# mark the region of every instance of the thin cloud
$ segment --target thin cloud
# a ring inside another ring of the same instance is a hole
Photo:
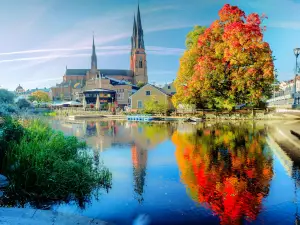
[[[32,57],[26,57],[10,59],[4,59],[0,60],[0,63],[16,62],[21,61],[35,61],[40,60],[40,62],[45,62],[42,60],[54,60],[60,58],[84,57],[86,57],[90,56],[90,53],[77,53],[73,54],[59,54],[42,56]],[[130,46],[126,45],[122,45],[120,46],[103,46],[96,48],[98,49],[107,50],[106,51],[102,51],[97,50],[97,55],[117,55],[128,54],[130,49]],[[183,53],[184,49],[176,48],[170,48],[155,46],[146,46],[148,55],[149,54],[160,55],[179,55]],[[45,52],[53,52],[66,51],[66,49],[42,49],[40,50],[33,50],[21,51],[17,53],[24,52],[28,53]],[[84,50],[88,50],[86,49],[88,48],[84,47],[83,48],[73,49],[67,49],[68,50],[77,51]],[[15,54],[15,52],[10,53]],[[112,51],[107,51],[108,50],[110,50]],[[89,49],[90,51],[90,46]]]

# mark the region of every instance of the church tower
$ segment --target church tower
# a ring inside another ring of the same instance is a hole
[[[145,48],[144,43],[144,38],[141,20],[139,5],[138,6],[137,18],[136,20],[134,15],[133,32],[131,39],[131,51],[130,68],[133,72],[133,78],[134,84],[143,83],[148,83],[147,68],[147,64]]]
[[[98,71],[97,70],[97,59],[95,47],[94,40],[94,34],[93,36],[93,42],[92,49],[91,64],[91,69],[90,71],[91,75],[96,76]]]

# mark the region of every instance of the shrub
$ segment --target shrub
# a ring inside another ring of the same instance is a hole
[[[2,120],[0,124],[0,168],[2,168],[2,162],[4,158],[5,155],[10,147],[11,143],[20,143],[20,141],[24,133],[24,130],[22,126],[10,117],[6,117]]]
[[[143,113],[150,114],[163,114],[167,112],[168,108],[169,107],[165,104],[159,103],[158,102],[154,100],[149,100],[151,101],[146,101],[144,104],[144,108]]]
[[[6,155],[5,160],[5,164],[3,168],[4,174],[10,179],[10,193],[18,193],[23,196],[29,197],[33,201],[54,200],[87,199],[95,188],[104,188],[108,189],[111,185],[111,173],[101,165],[96,167],[93,163],[93,158],[89,153],[84,142],[80,142],[76,137],[65,137],[62,132],[58,132],[51,129],[50,126],[38,120],[23,122],[24,130],[24,134],[18,143],[14,141],[9,141],[9,150]],[[16,165],[13,169],[11,165]]]
[[[16,103],[16,104],[20,109],[27,108],[31,107],[31,103],[27,100],[23,98],[19,99]]]
[[[15,105],[11,104],[4,103],[0,103],[0,116],[5,116],[3,117],[9,116],[13,114],[18,114],[19,112],[18,108]]]
[[[0,89],[0,103],[13,104],[14,102],[14,97],[15,97],[14,93],[4,89]]]

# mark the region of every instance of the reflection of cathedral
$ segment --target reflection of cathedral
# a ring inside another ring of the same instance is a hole
[[[132,155],[133,170],[134,182],[134,190],[137,195],[137,200],[138,200],[140,204],[143,200],[144,187],[145,183],[146,170],[148,154],[147,150],[140,148],[135,145],[133,145],[131,149]]]

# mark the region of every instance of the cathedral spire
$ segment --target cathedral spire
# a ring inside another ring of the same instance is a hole
[[[137,20],[137,46],[135,47],[139,48],[143,48],[144,49],[143,31],[142,27],[141,18],[139,6],[139,2],[138,4]]]
[[[132,49],[135,49],[136,48],[136,44],[137,30],[136,24],[135,13],[134,16],[134,20],[133,27],[133,31],[131,39],[131,43]]]
[[[96,73],[97,71],[97,59],[95,47],[94,40],[94,33],[93,35],[93,42],[92,49],[91,64],[91,68],[92,72]]]

